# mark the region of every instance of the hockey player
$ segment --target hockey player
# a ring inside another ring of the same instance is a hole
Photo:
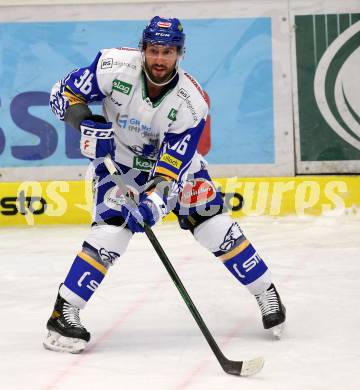
[[[130,239],[135,232],[143,232],[142,221],[152,226],[171,210],[177,215],[181,228],[189,230],[197,241],[215,255],[249,292],[255,296],[261,310],[263,326],[279,335],[285,320],[285,310],[266,264],[245,236],[237,223],[227,215],[220,193],[216,189],[207,171],[207,163],[196,149],[208,112],[202,89],[194,78],[179,67],[184,51],[185,35],[180,21],[175,18],[167,19],[155,16],[145,28],[138,49],[124,48],[102,49],[89,66],[75,70],[55,84],[51,92],[50,107],[57,117],[81,132],[80,149],[82,154],[90,159],[95,167],[95,182],[93,223],[64,281],[60,286],[52,315],[47,323],[48,335],[44,342],[45,347],[52,350],[77,353],[83,350],[90,339],[90,334],[81,323],[79,314],[102,281],[108,270],[125,252]],[[103,163],[103,158],[109,154],[116,163],[128,185],[137,197],[138,205],[137,210],[123,203],[124,198],[112,181]],[[102,100],[103,116],[93,114],[87,104]]]

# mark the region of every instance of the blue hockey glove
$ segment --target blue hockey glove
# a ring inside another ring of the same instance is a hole
[[[134,208],[126,204],[122,206],[122,215],[126,222],[128,227],[133,233],[138,232],[144,232],[143,224],[145,223],[149,226],[152,226],[167,214],[167,208],[161,196],[154,191],[153,192],[144,196],[143,200],[139,203],[137,208]]]
[[[80,125],[81,136],[80,143],[80,150],[83,155],[91,160],[102,158],[109,154],[114,160],[115,150],[114,133],[111,122],[106,122],[104,117],[93,115],[94,120],[91,118],[83,120]]]

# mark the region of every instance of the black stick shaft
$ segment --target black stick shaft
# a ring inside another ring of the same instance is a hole
[[[145,224],[144,229],[146,234],[152,245],[166,269],[178,290],[184,301],[188,307],[192,315],[206,339],[210,347],[219,361],[221,363],[227,360],[221,351],[209,330],[192,300],[181,280],[177,274],[169,259],[166,254],[156,237],[151,228],[146,225]]]
[[[170,261],[149,225],[143,224],[145,233],[166,269],[195,320],[224,371],[233,375],[251,375],[257,372],[262,368],[263,362],[262,357],[260,362],[256,359],[250,363],[254,363],[254,367],[249,368],[249,362],[235,361],[227,359],[222,352],[216,342],[206,325],[200,314],[187,291],[172,265]],[[117,169],[114,163],[108,155],[104,160],[106,166],[114,181],[119,187],[123,194],[127,194],[127,189],[121,178],[121,174]],[[137,207],[136,203],[128,196],[128,201],[133,207]]]

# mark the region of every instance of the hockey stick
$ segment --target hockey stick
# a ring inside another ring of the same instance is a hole
[[[223,369],[226,373],[239,376],[249,376],[255,374],[261,370],[264,364],[264,359],[260,357],[251,360],[243,361],[236,361],[230,360],[223,354],[209,330],[188,293],[155,235],[149,226],[145,224],[143,225],[145,233],[166,269],[194,318],[212,350]],[[136,208],[137,206],[135,202],[128,194],[127,188],[123,182],[120,174],[111,158],[107,156],[104,161],[106,167],[111,175],[112,179],[120,189],[123,194],[127,195],[126,198],[129,205]]]

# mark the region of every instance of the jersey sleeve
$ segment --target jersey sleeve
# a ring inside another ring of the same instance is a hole
[[[95,101],[102,101],[106,96],[100,88],[97,78],[97,69],[99,60],[102,56],[102,52],[99,52],[93,62],[89,66],[77,69],[68,74],[65,78],[57,82],[53,87],[51,91],[49,104],[53,112],[60,120],[64,120],[64,116],[66,111],[69,106],[80,103],[84,104],[88,104]]]
[[[196,151],[199,140],[205,125],[208,109],[205,101],[196,108],[192,107],[189,110],[189,105],[183,105],[176,114],[177,118],[174,122],[174,126],[166,133],[160,149],[157,161],[153,170],[153,176],[160,175],[169,177],[180,183],[186,175]]]

